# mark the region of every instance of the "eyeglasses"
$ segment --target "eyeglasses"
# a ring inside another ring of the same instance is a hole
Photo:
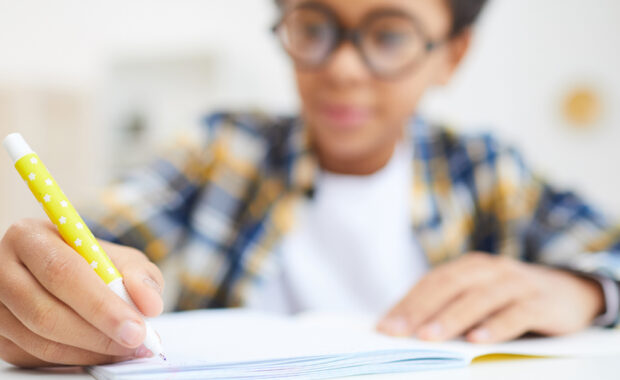
[[[405,13],[395,10],[382,10],[369,14],[357,28],[350,29],[345,27],[331,9],[320,3],[314,2],[305,2],[285,12],[279,22],[273,27],[273,31],[279,38],[284,48],[298,66],[312,69],[321,67],[343,43],[350,41],[356,49],[371,72],[381,78],[394,78],[411,71],[423,61],[427,55],[441,45],[444,41],[433,41],[427,37],[416,19]]]

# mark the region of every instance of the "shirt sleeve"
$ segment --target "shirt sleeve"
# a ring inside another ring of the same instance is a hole
[[[600,276],[594,276],[593,279],[599,283],[603,292],[605,303],[605,311],[594,320],[593,324],[597,326],[608,327],[616,325],[620,314],[620,284],[617,282],[609,278]]]
[[[83,214],[86,222],[98,238],[122,245],[130,246],[142,251],[154,262],[158,262],[167,256],[179,246],[187,232],[193,202],[202,187],[209,172],[213,154],[211,132],[208,125],[184,131],[155,159],[147,166],[133,171],[117,183],[105,189],[96,201],[84,208]]]
[[[496,177],[494,210],[496,214],[496,219],[500,221],[501,239],[506,247],[518,246],[509,242],[517,238],[520,242],[521,254],[527,260],[572,271],[598,280],[605,294],[606,300],[606,314],[598,321],[610,325],[619,325],[618,310],[619,306],[618,285],[620,281],[620,226],[611,222],[608,218],[573,192],[561,191],[532,173],[515,149],[496,147],[497,157],[495,163]]]

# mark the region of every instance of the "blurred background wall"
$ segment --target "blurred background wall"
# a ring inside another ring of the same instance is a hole
[[[0,137],[14,131],[22,132],[44,159],[74,203],[86,202],[101,186],[125,170],[146,160],[153,150],[175,131],[198,121],[200,115],[214,109],[260,109],[272,112],[295,112],[297,101],[289,64],[268,30],[276,15],[271,0],[0,0]],[[434,90],[422,103],[421,112],[465,130],[492,130],[521,149],[539,172],[561,185],[577,189],[611,214],[620,217],[620,148],[620,2],[616,0],[493,0],[480,23],[473,51],[450,87]],[[11,222],[26,216],[42,215],[12,168],[4,152],[0,161],[0,235]]]

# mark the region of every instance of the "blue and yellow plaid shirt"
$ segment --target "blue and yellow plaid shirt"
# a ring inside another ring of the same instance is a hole
[[[251,292],[276,266],[277,244],[294,222],[293,208],[296,201],[313,196],[315,177],[319,169],[306,129],[299,118],[271,117],[260,115],[217,113],[207,117],[195,132],[182,137],[175,146],[143,170],[136,171],[104,192],[99,208],[86,212],[95,236],[139,249],[156,263],[173,253],[182,255],[181,288],[177,306],[178,310],[212,307],[242,306]],[[533,174],[516,151],[500,144],[489,135],[462,136],[414,117],[409,125],[409,137],[414,145],[411,220],[411,229],[432,267],[439,265],[471,251],[480,251],[611,278],[620,282],[620,230],[573,193],[558,191]]]

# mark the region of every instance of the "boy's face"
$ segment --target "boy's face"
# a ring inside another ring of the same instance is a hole
[[[302,103],[302,113],[320,155],[343,163],[359,161],[393,148],[424,92],[429,86],[446,83],[467,47],[468,38],[452,39],[426,55],[414,68],[388,80],[374,75],[354,46],[348,42],[340,45],[322,65],[310,69],[296,64],[295,71],[298,89]],[[447,2],[443,0],[319,0],[310,3],[320,3],[332,11],[346,28],[356,28],[370,15],[382,10],[393,10],[412,17],[417,20],[420,28],[431,41],[444,41],[450,32],[452,22]],[[307,0],[289,0],[286,4],[288,9],[310,2]],[[383,27],[380,22],[376,28],[379,32],[388,31],[395,23],[387,21]],[[390,54],[378,54],[387,60]]]

